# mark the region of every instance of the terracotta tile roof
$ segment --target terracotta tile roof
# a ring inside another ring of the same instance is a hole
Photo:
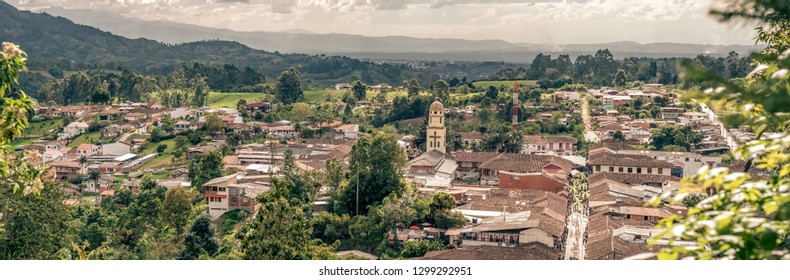
[[[513,247],[484,246],[466,246],[457,249],[434,251],[427,252],[423,257],[414,259],[421,260],[556,260],[560,258],[561,252],[557,249],[556,249],[537,242]]]
[[[641,155],[634,155],[616,154],[604,151],[590,155],[589,162],[590,165],[609,165],[616,166],[639,167],[664,168],[668,168],[670,169],[676,166],[666,161],[657,160],[649,156]]]
[[[431,151],[424,153],[418,157],[409,162],[409,166],[437,166],[446,156],[450,156],[436,150],[431,150]]]
[[[573,167],[573,163],[570,161],[557,156],[545,155],[515,154],[502,154],[489,159],[480,165],[480,169],[499,170],[503,170],[512,172],[527,173],[533,173],[542,172],[547,165],[553,164],[569,172]]]
[[[616,219],[604,215],[595,217],[590,216],[588,234],[587,236],[586,259],[591,260],[616,259],[621,259],[642,253],[657,251],[659,247],[648,248],[645,243],[637,243],[625,241],[613,235],[613,231],[627,225],[653,229],[654,225],[645,221],[639,221],[620,219]]]
[[[515,213],[527,211],[532,211],[528,219],[540,221],[538,227],[555,236],[561,236],[565,227],[565,218],[567,214],[567,202],[566,198],[553,193],[537,190],[511,190],[493,189],[485,193],[485,198],[472,196],[468,198],[466,204],[455,209],[462,210],[491,211],[502,211],[503,209],[508,213]]]
[[[481,163],[487,160],[499,155],[499,153],[485,152],[460,152],[455,155],[455,159],[459,162],[470,162]]]
[[[482,139],[482,134],[479,132],[471,132],[467,133],[461,133],[461,138],[464,139],[478,140]]]
[[[598,180],[608,180],[625,184],[626,185],[641,185],[649,183],[652,184],[660,184],[666,181],[678,181],[681,179],[676,177],[664,175],[642,174],[614,173],[606,172],[600,172],[592,174],[588,177],[591,184],[595,184]]]

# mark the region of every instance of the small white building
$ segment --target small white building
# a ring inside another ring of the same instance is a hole
[[[73,122],[71,123],[65,127],[63,132],[59,134],[59,140],[64,139],[69,139],[80,135],[88,131],[89,126],[87,123],[83,122]]]
[[[132,145],[126,143],[120,142],[117,142],[113,143],[105,144],[101,146],[103,155],[112,155],[119,156],[131,153],[132,149]]]

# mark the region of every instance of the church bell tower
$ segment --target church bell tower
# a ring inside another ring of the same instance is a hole
[[[430,105],[428,119],[428,124],[426,130],[427,133],[426,138],[426,152],[436,150],[446,154],[446,131],[443,104],[437,100]]]

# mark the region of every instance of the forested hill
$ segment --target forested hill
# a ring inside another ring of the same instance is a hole
[[[430,73],[416,70],[401,65],[375,64],[345,57],[274,53],[253,49],[235,42],[221,41],[208,41],[169,45],[146,39],[130,39],[112,34],[93,27],[76,24],[62,17],[55,17],[45,13],[36,13],[18,10],[5,2],[0,1],[0,40],[14,42],[20,45],[29,55],[28,67],[33,70],[48,70],[54,68],[67,71],[103,69],[131,69],[148,74],[165,74],[179,68],[181,63],[198,62],[208,64],[229,64],[252,67],[268,77],[275,77],[292,65],[301,71],[305,79],[324,84],[360,79],[368,83],[379,83],[400,84],[405,80],[416,78],[422,82],[427,83],[435,79]]]

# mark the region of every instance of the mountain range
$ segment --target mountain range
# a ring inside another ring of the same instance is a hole
[[[322,85],[359,80],[371,83],[401,84],[405,80],[415,78],[424,83],[435,80],[435,76],[427,71],[414,69],[404,65],[373,63],[347,57],[335,56],[299,54],[287,54],[254,49],[240,43],[226,40],[211,40],[195,41],[176,44],[168,44],[144,38],[131,39],[85,25],[77,24],[63,17],[58,17],[45,13],[21,11],[4,2],[0,2],[0,40],[18,43],[29,54],[28,67],[33,70],[49,70],[53,68],[66,71],[111,70],[130,69],[149,74],[165,74],[179,68],[182,63],[231,64],[241,67],[252,67],[270,79],[276,77],[287,68],[295,67],[302,72],[303,78]]]
[[[742,55],[761,48],[753,45],[717,45],[670,43],[655,43],[643,44],[627,41],[598,44],[574,44],[558,45],[515,43],[499,40],[430,39],[399,36],[390,36],[378,37],[344,34],[316,34],[303,30],[292,30],[284,32],[244,32],[165,21],[148,21],[105,12],[77,9],[49,8],[41,11],[67,18],[77,23],[93,26],[116,34],[131,38],[145,38],[171,44],[217,39],[235,41],[256,49],[292,53],[343,55],[357,58],[383,60],[484,61],[502,61],[514,63],[529,63],[538,53],[551,54],[569,54],[573,56],[593,53],[599,49],[608,49],[617,57],[688,57],[704,54],[715,56],[725,56],[732,50]]]

